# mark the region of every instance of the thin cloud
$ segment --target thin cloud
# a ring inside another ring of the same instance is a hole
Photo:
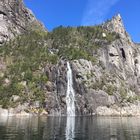
[[[83,16],[82,23],[80,24],[85,25],[91,25],[98,24],[102,22],[103,22],[103,21],[105,17],[108,13],[113,5],[114,5],[120,0],[97,0],[99,1],[95,0],[89,0],[85,11]]]

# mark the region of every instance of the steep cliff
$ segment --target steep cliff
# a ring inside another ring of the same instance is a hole
[[[120,116],[122,115],[126,116],[131,115],[140,115],[140,55],[140,45],[133,42],[125,29],[120,15],[115,16],[110,20],[100,25],[91,27],[59,27],[48,33],[44,29],[34,17],[29,10],[26,9],[21,1],[16,1],[13,0],[9,1],[4,1],[0,2],[1,7],[0,16],[0,42],[2,43],[7,40],[11,39],[10,42],[7,42],[0,47],[1,56],[0,57],[0,104],[4,108],[9,108],[9,112],[14,113],[23,111],[37,113],[43,112],[44,114],[57,115],[66,115],[67,106],[66,105],[67,79],[67,62],[69,61],[73,76],[73,86],[75,94],[75,101],[76,115],[116,115]],[[33,25],[37,25],[35,30],[32,30],[31,23]],[[18,34],[22,34],[19,37]]]
[[[43,27],[36,19],[30,10],[25,7],[22,0],[1,0],[0,3],[0,44],[1,44],[18,35],[19,34],[23,33],[28,30],[28,27],[32,28],[31,27],[31,23],[33,27],[34,25],[39,26],[43,28]]]
[[[82,32],[79,37],[77,32],[73,38],[78,38],[84,41],[80,44],[79,45],[77,40],[75,45],[70,40],[70,44],[66,45],[70,47],[70,49],[64,53],[67,61],[67,59],[71,59],[71,64],[73,71],[73,75],[74,87],[76,94],[76,98],[75,102],[76,108],[76,114],[81,115],[91,115],[95,114],[100,115],[113,115],[122,116],[140,115],[140,100],[140,65],[139,61],[140,49],[138,44],[133,43],[133,42],[128,34],[125,29],[120,15],[116,15],[112,20],[108,21],[101,25],[101,33],[97,32],[103,37],[96,37],[99,35],[94,36],[92,33],[92,37],[90,40],[90,33],[86,34],[90,42],[83,44],[86,39],[85,35],[82,39],[80,37],[83,36]],[[65,104],[66,84],[66,76],[64,68],[66,72],[66,61],[62,61],[57,67],[57,71],[52,74],[57,76],[57,80],[55,90],[56,94],[57,102],[55,102],[55,109],[60,113],[65,114],[65,110],[66,108]],[[84,57],[87,55],[79,56],[80,52],[83,48],[87,51],[89,57]],[[74,48],[80,48],[78,54],[75,54],[77,50],[71,51]],[[109,32],[112,38],[108,40]],[[52,108],[50,113],[56,113]],[[62,46],[62,42],[60,47],[59,45],[59,49],[63,48]],[[47,102],[48,106],[51,103]],[[90,30],[94,30],[91,27]],[[54,46],[54,41],[52,46]],[[74,57],[77,55],[79,57]]]

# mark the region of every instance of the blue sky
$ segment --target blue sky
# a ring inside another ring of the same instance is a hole
[[[123,19],[123,21],[127,31],[135,42],[140,42],[140,0],[24,0],[26,6],[31,9],[37,18],[38,19],[42,22],[43,22],[47,29],[50,31],[54,28],[60,25],[67,26],[72,26],[89,25],[93,25],[98,24],[108,19],[109,19],[118,13],[120,13]]]

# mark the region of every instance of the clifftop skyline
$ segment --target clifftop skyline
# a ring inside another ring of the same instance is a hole
[[[22,2],[22,0],[2,0],[0,3],[0,51],[1,52],[0,59],[0,115],[3,114],[6,116],[27,115],[40,115],[63,116],[88,115],[92,116],[96,115],[103,116],[140,116],[140,44],[134,43],[125,29],[125,26],[120,14],[119,14],[97,26],[89,26],[67,27],[60,26],[49,33],[32,13]],[[72,17],[67,17],[74,23],[75,23]],[[43,15],[44,20],[47,17]],[[73,26],[70,23],[69,26]]]
[[[140,42],[140,27],[139,29],[140,21],[140,16],[139,18],[140,8],[139,10],[140,1],[132,1],[132,0],[125,2],[126,1],[116,0],[112,0],[111,2],[108,0],[101,0],[97,1],[93,0],[85,0],[79,1],[81,0],[73,1],[75,0],[67,1],[62,0],[58,1],[54,1],[48,0],[35,1],[31,0],[24,0],[25,5],[32,10],[35,15],[39,20],[43,22],[47,29],[50,31],[56,27],[61,25],[66,26],[73,26],[88,25],[92,25],[99,24],[108,19],[110,19],[115,15],[119,13],[121,14],[125,27],[127,31],[135,42]]]

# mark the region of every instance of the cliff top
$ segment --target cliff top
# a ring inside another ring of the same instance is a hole
[[[130,37],[126,31],[124,26],[122,18],[120,14],[118,14],[115,16],[110,20],[109,20],[102,24],[103,28],[104,28],[109,31],[111,32],[115,32],[119,34],[121,38],[129,38],[127,39],[131,40]]]

